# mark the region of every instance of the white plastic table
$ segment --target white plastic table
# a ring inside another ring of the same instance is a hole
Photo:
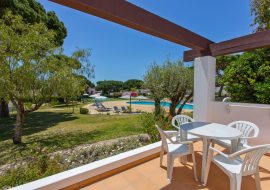
[[[207,164],[208,149],[210,144],[210,140],[214,139],[221,140],[231,140],[231,145],[232,145],[231,149],[232,153],[237,151],[239,137],[242,135],[240,131],[231,127],[224,125],[216,123],[202,122],[192,122],[190,123],[182,124],[180,128],[181,130],[181,140],[183,141],[187,140],[187,133],[189,133],[197,136],[201,138],[202,138],[203,144],[202,168],[201,178],[201,182],[203,182],[205,170],[206,162]]]

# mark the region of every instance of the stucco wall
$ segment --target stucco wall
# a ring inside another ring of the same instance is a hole
[[[210,105],[211,105],[210,122],[215,122],[225,124],[227,124],[234,121],[241,120],[249,121],[254,123],[259,127],[260,131],[259,137],[251,141],[250,142],[255,145],[256,144],[270,143],[270,105],[254,104],[235,103],[227,102],[211,102]]]

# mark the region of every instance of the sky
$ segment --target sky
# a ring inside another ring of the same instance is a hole
[[[68,34],[63,45],[65,54],[69,55],[78,48],[91,49],[91,55],[90,59],[95,69],[95,78],[91,81],[108,80],[118,80],[125,81],[129,79],[143,79],[144,74],[153,62],[161,64],[169,57],[172,60],[182,59],[183,53],[187,48],[129,28],[102,19],[46,0],[38,0],[44,7],[48,11],[55,11],[60,20],[63,21],[68,31]],[[175,23],[207,38],[215,42],[219,42],[251,33],[253,29],[250,25],[253,19],[250,13],[250,0],[159,0],[130,0],[130,2]]]

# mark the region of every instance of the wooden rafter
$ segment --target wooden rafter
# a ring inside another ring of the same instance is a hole
[[[207,49],[209,45],[213,42],[178,25],[158,16],[139,7],[125,0],[50,0],[50,1],[70,7],[96,16],[128,27],[175,43],[194,49],[200,50]]]
[[[224,55],[236,53],[253,50],[254,49],[261,48],[270,47],[270,30],[266,30],[266,31],[256,33],[237,38],[229,40],[223,42],[210,44],[209,49],[209,51],[205,51],[191,50],[184,52],[184,61],[191,61],[195,59],[197,57],[208,55],[215,56],[213,57]]]
[[[252,50],[257,48],[270,47],[270,30],[249,35],[233,39],[218,43],[215,43],[199,35],[158,16],[139,7],[125,0],[50,0],[50,1],[76,9],[119,24],[172,42],[188,47],[192,49],[184,52],[184,61],[191,61],[198,57],[209,55],[212,56],[217,56],[241,52]]]

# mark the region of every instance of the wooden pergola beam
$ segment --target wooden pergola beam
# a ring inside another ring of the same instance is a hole
[[[157,37],[194,49],[199,50],[203,50],[208,48],[213,42],[178,25],[158,16],[135,5],[125,0],[50,0],[50,1],[76,9],[84,12],[122,25]]]
[[[267,31],[259,32],[241,37],[229,40],[223,42],[210,44],[209,49],[209,51],[193,50],[185,51],[184,54],[184,61],[191,61],[195,59],[197,57],[208,55],[215,56],[213,57],[224,55],[236,53],[253,50],[259,48],[261,48],[270,47],[270,30],[265,30]]]

